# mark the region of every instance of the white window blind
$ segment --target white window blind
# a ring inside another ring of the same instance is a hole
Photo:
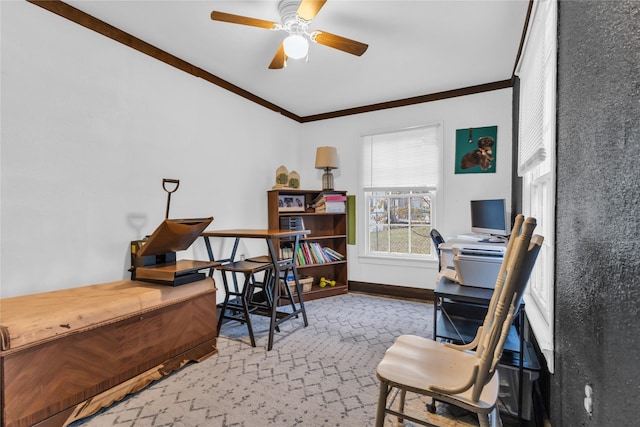
[[[365,191],[374,191],[378,189],[401,189],[418,188],[429,190],[437,188],[439,179],[439,169],[438,124],[432,126],[409,129],[391,133],[372,135],[364,138],[364,146],[362,176],[363,187]]]
[[[527,55],[523,55],[516,73],[521,79],[520,94],[519,140],[518,173],[521,176],[543,162],[548,155],[550,150],[544,134],[548,132],[551,125],[547,112],[549,96],[555,97],[556,55],[556,28],[551,10],[554,0],[542,0],[536,3],[528,33],[525,40],[524,50]]]

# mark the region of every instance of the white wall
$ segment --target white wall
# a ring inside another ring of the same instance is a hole
[[[177,178],[182,182],[172,197],[170,217],[214,216],[214,228],[266,227],[266,191],[274,183],[275,169],[283,162],[295,168],[299,127],[297,123],[26,2],[1,2],[2,82],[1,173],[2,177],[0,242],[2,246],[1,295],[5,297],[129,278],[128,241],[151,233],[165,216],[166,194],[162,188],[162,178]],[[204,258],[204,246],[198,241],[193,251]],[[264,243],[255,251],[264,251]]]
[[[361,205],[362,197],[359,187],[358,167],[361,149],[361,135],[429,124],[439,121],[443,122],[444,156],[442,202],[436,211],[435,226],[445,237],[470,231],[469,201],[473,199],[492,198],[506,198],[510,204],[512,140],[511,89],[496,91],[423,104],[346,117],[327,121],[306,124],[299,163],[307,166],[302,171],[302,178],[313,176],[320,180],[321,172],[313,169],[315,146],[326,145],[336,146],[339,154],[340,168],[334,171],[336,188],[356,195],[357,211],[357,243],[362,244],[363,235],[361,227],[366,216]],[[382,263],[360,258],[356,247],[349,246],[349,280],[434,289],[438,263],[392,262]],[[498,125],[496,174],[454,174],[455,152],[455,133],[457,129]]]
[[[0,2],[2,72],[1,91],[0,296],[7,297],[128,278],[128,241],[152,232],[164,217],[166,194],[161,187],[162,178],[180,178],[180,189],[172,196],[171,217],[215,216],[212,228],[266,227],[266,190],[273,185],[275,170],[281,163],[300,172],[303,188],[321,188],[321,172],[313,169],[316,145],[336,145],[342,166],[334,172],[337,187],[358,195],[359,135],[440,121],[444,122],[445,162],[444,202],[436,220],[437,227],[446,235],[467,231],[470,198],[510,197],[511,89],[301,125],[26,2]],[[455,129],[498,125],[499,156],[496,174],[453,175]],[[432,288],[436,272],[434,263],[424,263],[418,267],[363,264],[354,248],[350,247],[349,280]],[[198,241],[185,257],[205,258],[204,245]],[[240,250],[252,255],[264,252],[263,245],[247,243]],[[229,248],[215,246],[217,256]]]

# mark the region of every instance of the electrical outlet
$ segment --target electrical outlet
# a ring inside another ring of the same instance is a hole
[[[590,417],[592,416],[593,410],[593,390],[591,386],[592,385],[587,384],[586,386],[585,384],[585,391],[584,406]]]
[[[244,261],[245,259],[245,255],[243,252],[239,257],[241,261]]]

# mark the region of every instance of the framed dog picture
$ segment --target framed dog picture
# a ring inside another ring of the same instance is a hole
[[[456,130],[456,139],[455,174],[480,173],[496,173],[497,145],[497,126],[490,126],[477,128],[459,129]]]

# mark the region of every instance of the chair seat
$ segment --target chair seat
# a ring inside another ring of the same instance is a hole
[[[217,267],[218,270],[223,271],[228,271],[251,274],[256,273],[270,268],[274,265],[270,262],[253,262],[244,260],[246,261],[237,261],[222,265]]]
[[[252,258],[247,258],[246,261],[253,262],[271,263],[271,257],[268,255],[260,255],[262,256],[250,257]]]
[[[489,413],[495,405],[498,397],[499,381],[497,371],[485,386],[478,402],[472,402],[471,395],[473,386],[463,393],[452,395],[435,392],[432,387],[455,388],[468,382],[473,376],[472,372],[479,360],[474,354],[451,348],[433,340],[413,335],[401,335],[386,352],[376,371],[378,378],[391,386],[400,385],[406,390],[430,396],[442,401],[454,404],[477,413]]]

